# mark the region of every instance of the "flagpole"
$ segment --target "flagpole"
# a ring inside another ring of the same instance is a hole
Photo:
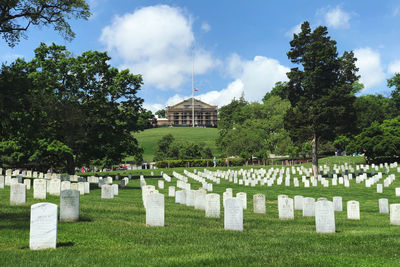
[[[194,127],[194,121],[195,123],[194,114],[194,46],[193,44],[192,55],[192,127]]]

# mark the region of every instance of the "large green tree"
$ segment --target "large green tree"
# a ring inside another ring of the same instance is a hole
[[[318,143],[320,139],[331,140],[339,133],[349,131],[355,118],[353,105],[355,98],[353,85],[358,79],[355,63],[356,59],[353,52],[344,52],[340,58],[337,51],[336,42],[329,37],[326,27],[320,26],[312,31],[308,22],[304,22],[301,26],[301,32],[295,35],[290,43],[291,48],[287,55],[291,62],[301,66],[292,68],[287,75],[289,79],[287,90],[291,107],[285,115],[285,127],[290,133],[293,140],[302,142],[312,140],[312,156],[313,174],[316,178],[318,171]]]
[[[0,81],[2,88],[0,95],[0,112],[3,118],[0,122],[0,154],[7,157],[7,152],[14,148],[16,152],[10,163],[14,165],[19,164],[44,167],[65,167],[72,174],[76,165],[87,165],[94,164],[102,166],[108,166],[119,163],[124,156],[140,154],[141,150],[138,146],[136,139],[132,137],[131,132],[141,130],[138,120],[143,110],[141,105],[143,100],[135,95],[143,82],[140,75],[133,75],[127,70],[120,71],[108,64],[109,58],[106,53],[94,51],[85,52],[81,55],[74,57],[62,46],[41,44],[35,51],[35,58],[28,62],[20,59],[9,66],[3,66],[0,73]]]
[[[26,32],[32,25],[39,26],[51,26],[63,36],[67,40],[74,38],[75,34],[72,30],[68,20],[72,18],[79,19],[88,19],[90,13],[88,4],[83,0],[0,0],[0,33],[9,46],[13,46],[18,43],[21,37],[26,37]]]
[[[400,115],[400,73],[396,73],[393,78],[388,79],[388,81],[387,83],[389,87],[393,87],[394,90],[391,93],[391,95],[393,103],[392,109],[395,116],[396,116]]]
[[[228,105],[221,108],[224,112],[219,114],[220,119],[223,123],[218,125],[219,131],[219,135],[217,139],[217,144],[226,155],[242,156],[247,154],[246,159],[256,155],[264,157],[269,153],[283,154],[286,150],[286,148],[291,142],[289,137],[283,126],[283,118],[290,104],[287,100],[283,100],[277,96],[270,96],[263,104],[255,102],[250,104],[243,100],[234,100]]]

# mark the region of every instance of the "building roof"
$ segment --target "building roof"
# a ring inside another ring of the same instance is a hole
[[[191,106],[192,104],[192,98],[188,98],[176,104],[171,106],[167,106],[167,110],[169,108],[179,108],[181,105],[183,109],[186,106]],[[214,106],[206,103],[202,101],[195,98],[194,99],[195,105],[197,104],[201,104],[209,108],[213,108],[217,109],[217,106]]]

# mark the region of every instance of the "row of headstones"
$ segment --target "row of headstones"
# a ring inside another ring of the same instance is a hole
[[[72,183],[68,181],[64,181],[60,183],[60,180],[49,180],[35,179],[33,183],[33,199],[46,199],[47,193],[54,195],[59,196],[61,191],[70,189],[77,190],[80,195],[89,194],[90,192],[90,185],[86,182]],[[30,182],[27,187],[27,183],[22,184],[12,178],[13,180],[10,186],[10,204],[18,205],[26,203],[26,190],[30,190]]]

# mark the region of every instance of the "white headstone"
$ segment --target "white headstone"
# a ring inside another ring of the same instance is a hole
[[[78,189],[78,183],[70,183],[70,189],[76,190],[80,191]]]
[[[334,196],[333,199],[334,211],[343,211],[342,202],[342,197],[338,196]]]
[[[101,198],[104,199],[110,199],[114,198],[113,189],[111,185],[105,185],[107,184],[103,185],[102,184],[101,191]]]
[[[78,221],[79,219],[79,210],[80,192],[77,190],[73,190],[69,189],[71,190],[65,190],[61,191],[60,196],[60,221]]]
[[[175,192],[175,203],[184,204],[185,206],[186,202],[186,190],[180,190]]]
[[[50,203],[38,203],[31,206],[30,231],[30,249],[33,250],[47,249],[52,248],[56,248],[57,232],[57,205]]]
[[[377,193],[383,193],[383,185],[381,184],[377,184]]]
[[[30,190],[31,188],[31,179],[24,179],[24,183],[26,187],[26,190]]]
[[[61,184],[61,180],[57,179],[53,179],[49,180],[48,188],[48,193],[51,195],[59,196],[60,194]]]
[[[227,192],[223,192],[223,206],[225,206],[225,201],[230,198],[232,198],[232,192],[230,191],[225,191]]]
[[[400,196],[400,187],[396,188],[395,189],[395,194],[396,196]]]
[[[236,198],[229,198],[225,200],[224,215],[224,229],[227,230],[234,230],[243,231],[243,200]]]
[[[168,195],[170,197],[175,197],[175,186],[169,186]]]
[[[297,210],[303,210],[303,196],[297,195],[294,198],[294,207],[295,205],[294,209]]]
[[[347,202],[347,218],[349,219],[356,220],[360,220],[360,213],[359,202],[354,200]]]
[[[16,205],[25,203],[26,201],[26,186],[23,184],[15,183],[17,184],[11,184],[10,191],[10,204],[16,204]]]
[[[307,217],[311,217],[315,216],[315,199],[310,197],[307,197],[303,198],[303,216]]]
[[[243,203],[243,209],[247,209],[247,194],[244,192],[239,192],[236,194],[236,198],[242,199]]]
[[[0,189],[4,189],[5,183],[5,177],[2,175],[0,175]]]
[[[391,204],[390,207],[390,224],[395,225],[400,225],[400,204]]]
[[[151,194],[147,196],[146,203],[146,226],[164,226],[164,196],[163,194],[155,193],[156,194]]]
[[[294,219],[294,218],[293,199],[292,199],[285,195],[279,195],[278,198],[278,207],[279,219]]]
[[[206,195],[206,199],[205,216],[208,217],[219,218],[220,216],[220,195],[215,193],[211,193]]]
[[[88,182],[84,182],[84,192],[85,194],[89,194],[90,192],[90,183]]]
[[[194,202],[195,199],[194,194],[195,190],[186,190],[186,205],[189,206],[194,206],[195,203]]]
[[[78,190],[80,194],[80,195],[84,195],[85,193],[85,189],[84,182],[78,182]]]
[[[118,195],[119,191],[118,193],[118,184],[113,184],[111,185],[113,189],[113,194],[114,196]]]
[[[5,186],[10,186],[11,182],[11,178],[13,177],[6,175],[5,178]]]
[[[162,180],[158,180],[158,186],[160,189],[164,189],[164,181]]]
[[[46,190],[47,183],[46,180],[40,179],[34,179],[33,186],[33,198],[36,199],[46,199],[47,188]]]
[[[379,212],[382,213],[389,213],[389,206],[388,199],[384,198],[380,199],[379,200]]]
[[[254,213],[258,213],[265,214],[266,212],[265,195],[263,194],[256,194],[254,195],[253,196],[253,205]]]
[[[201,189],[195,191],[195,201],[194,205],[195,209],[201,210],[205,210],[206,206],[206,191]]]
[[[317,233],[334,233],[335,231],[335,224],[334,211],[333,202],[326,200],[320,200],[316,202],[315,207],[315,217],[316,229]]]

